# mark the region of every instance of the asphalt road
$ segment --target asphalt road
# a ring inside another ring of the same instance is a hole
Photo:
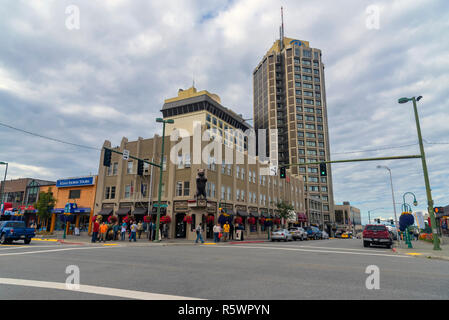
[[[248,244],[202,245],[134,246],[126,244],[117,246],[89,245],[71,245],[55,243],[33,242],[29,245],[0,246],[0,299],[131,299],[135,298],[154,299],[169,299],[186,298],[239,300],[244,299],[268,300],[279,299],[295,300],[318,299],[449,299],[449,262],[398,255],[385,248],[364,248],[358,239],[335,239],[284,243],[276,242],[252,243]],[[66,268],[70,265],[78,266],[80,276],[80,290],[71,290],[66,287]],[[380,288],[371,290],[366,288],[366,268],[372,264],[379,268]]]

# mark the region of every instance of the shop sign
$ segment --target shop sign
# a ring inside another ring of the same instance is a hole
[[[236,205],[235,208],[236,211],[247,211],[247,207],[246,206]]]
[[[256,207],[250,207],[248,208],[249,212],[254,213],[258,213],[258,208]]]
[[[94,176],[89,176],[91,177],[83,177],[79,178],[65,179],[57,180],[56,187],[60,188],[61,187],[73,187],[86,186],[93,185],[94,183]]]
[[[174,204],[174,212],[184,212],[188,211],[189,206],[187,201],[175,201]]]
[[[217,203],[215,202],[208,202],[207,205],[206,211],[210,213],[211,213],[215,214],[217,210]]]

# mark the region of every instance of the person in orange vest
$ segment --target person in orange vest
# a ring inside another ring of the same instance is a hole
[[[228,222],[227,220],[223,227],[223,231],[224,241],[225,242],[228,240],[230,231],[230,226]]]
[[[99,242],[101,242],[103,239],[103,242],[106,242],[106,236],[108,228],[108,226],[104,223],[106,222],[103,222],[100,227],[100,238]]]

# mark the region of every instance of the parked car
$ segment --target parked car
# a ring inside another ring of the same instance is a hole
[[[308,237],[308,239],[313,239],[317,240],[318,239],[322,239],[322,231],[320,231],[317,227],[311,226],[310,226],[305,229],[307,233]]]
[[[386,226],[389,232],[391,233],[393,240],[397,240],[397,231],[396,227],[390,226]]]
[[[23,240],[25,244],[30,244],[31,240],[35,235],[35,228],[26,228],[25,222],[21,221],[0,221],[0,243],[2,244],[11,243],[16,240]]]
[[[289,241],[293,241],[293,236],[291,232],[290,232],[286,229],[278,229],[278,230],[271,232],[271,241],[280,241],[282,240],[286,242]]]
[[[292,227],[287,230],[291,233],[292,233],[293,239],[294,240],[298,240],[298,239],[302,241],[305,240],[307,240],[307,232],[301,227]]]
[[[329,236],[327,232],[326,231],[322,231],[322,239],[329,239]]]
[[[371,244],[384,245],[388,248],[391,248],[393,243],[393,239],[392,235],[389,231],[385,225],[366,225],[363,234],[363,243],[364,247],[369,247]]]

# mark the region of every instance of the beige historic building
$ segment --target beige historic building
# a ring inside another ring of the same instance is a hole
[[[308,199],[314,198],[321,203],[322,214],[314,211],[317,215],[316,219],[329,230],[334,221],[334,207],[331,166],[327,164],[327,176],[320,176],[319,165],[305,165],[311,162],[330,161],[328,122],[324,70],[320,49],[310,47],[309,42],[285,37],[281,28],[281,40],[277,40],[266,53],[253,71],[254,117],[254,126],[258,129],[278,129],[278,156],[279,164],[305,164],[291,167],[292,175],[301,175],[304,180],[304,189]],[[311,203],[310,208],[317,206],[317,203]]]
[[[301,177],[288,174],[286,179],[281,179],[277,176],[264,175],[264,164],[260,164],[257,157],[248,156],[248,152],[244,150],[247,139],[239,136],[239,132],[232,136],[226,137],[226,128],[234,128],[242,130],[251,129],[238,115],[221,105],[218,96],[191,88],[189,93],[180,90],[178,98],[166,100],[162,110],[164,119],[173,119],[175,123],[166,127],[162,191],[162,214],[171,217],[168,230],[169,238],[194,238],[194,227],[200,222],[207,226],[204,236],[211,237],[211,225],[206,224],[207,216],[212,215],[217,222],[220,207],[226,210],[228,214],[238,215],[243,218],[245,226],[244,234],[246,238],[266,236],[259,222],[254,227],[248,224],[248,217],[276,216],[276,203],[282,201],[292,205],[302,224],[306,224],[304,192],[304,185]],[[95,208],[94,213],[108,216],[112,214],[122,217],[131,213],[140,221],[146,213],[155,214],[157,201],[159,178],[159,168],[146,165],[142,176],[137,175],[137,160],[123,160],[121,154],[113,153],[110,167],[103,166],[104,149],[100,157]],[[151,138],[133,141],[123,138],[119,147],[113,148],[119,151],[128,150],[130,155],[159,164],[162,140],[161,136],[156,135]],[[194,143],[194,136],[188,136],[189,145],[188,150],[171,151],[180,141],[170,141],[170,133],[177,128],[193,132],[192,121],[199,121],[202,135],[209,128],[212,136],[221,136],[226,143],[215,142],[213,137],[208,141],[200,141],[200,147]],[[207,204],[202,208],[195,200],[197,171],[205,168],[207,179]],[[217,148],[212,148],[207,162],[195,163],[193,154],[197,149],[204,150],[211,144]],[[193,220],[191,224],[184,222],[185,215],[191,215]],[[111,142],[105,141],[104,146],[111,148]],[[223,157],[218,159],[220,149]]]
[[[336,225],[338,230],[358,231],[362,231],[361,213],[359,209],[353,206],[348,202],[343,202],[343,205],[335,205],[335,219]]]

